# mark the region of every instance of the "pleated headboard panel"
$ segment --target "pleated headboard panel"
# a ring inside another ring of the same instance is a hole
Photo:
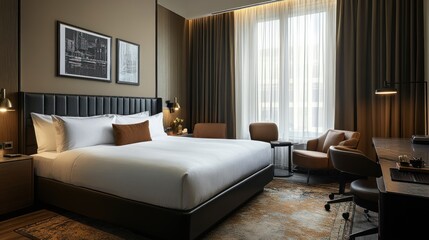
[[[151,115],[162,112],[162,98],[156,98],[131,97],[111,96],[70,95],[63,94],[39,93],[31,93],[21,92],[20,95],[20,153],[33,154],[37,152],[37,144],[33,125],[30,113],[32,112],[49,115],[53,114],[63,116],[79,116],[84,117],[105,114],[116,114],[127,115],[145,111],[149,111]]]

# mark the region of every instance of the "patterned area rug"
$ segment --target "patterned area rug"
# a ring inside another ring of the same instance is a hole
[[[262,194],[257,196],[229,217],[206,235],[203,239],[269,239],[273,240],[278,239],[347,239],[352,227],[350,221],[345,221],[342,217],[343,212],[349,211],[351,214],[349,219],[353,219],[355,205],[351,202],[336,204],[331,204],[331,209],[329,212],[324,209],[329,193],[338,191],[338,184],[320,185],[309,185],[290,182],[283,179],[274,179],[271,183],[267,185]]]
[[[314,186],[286,181],[282,179],[275,179],[268,184],[262,193],[253,198],[243,206],[234,212],[223,221],[202,237],[202,239],[306,239],[346,239],[352,228],[351,221],[345,221],[340,215],[347,210],[351,213],[350,219],[353,219],[355,205],[350,202],[336,204],[332,204],[329,212],[324,209],[328,194],[336,191],[338,187],[334,184]],[[31,239],[44,239],[48,240],[59,239],[65,240],[72,239],[90,240],[103,239],[146,239],[130,231],[86,218],[75,215],[63,214],[29,225],[16,229],[16,232]]]

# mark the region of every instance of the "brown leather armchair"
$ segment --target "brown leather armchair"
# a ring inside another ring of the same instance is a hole
[[[307,181],[308,185],[310,177],[310,172],[314,170],[333,170],[334,168],[330,160],[329,151],[329,147],[338,145],[340,146],[344,146],[349,148],[356,149],[358,145],[360,138],[360,132],[341,130],[330,129],[321,136],[315,139],[308,140],[307,145],[305,150],[293,150],[293,164],[298,167],[308,170]]]
[[[226,138],[226,124],[224,123],[198,123],[194,125],[193,133],[193,137],[200,138]]]

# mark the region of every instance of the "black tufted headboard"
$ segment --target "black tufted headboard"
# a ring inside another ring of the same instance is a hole
[[[30,112],[45,114],[53,114],[63,116],[91,116],[105,114],[120,114],[125,115],[132,114],[144,111],[150,111],[151,115],[162,112],[162,98],[156,98],[131,97],[109,96],[70,95],[61,94],[40,93],[30,93],[20,92],[20,153],[33,154],[37,152],[37,146],[34,129],[32,122]]]

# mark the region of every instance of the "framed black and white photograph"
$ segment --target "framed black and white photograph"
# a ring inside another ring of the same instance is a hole
[[[139,85],[139,68],[140,66],[139,49],[140,45],[126,41],[125,40],[117,39],[117,46],[116,44],[117,52],[117,83],[124,84]]]
[[[111,82],[111,46],[112,38],[108,36],[60,22],[58,22],[58,75],[61,76],[72,77]]]

